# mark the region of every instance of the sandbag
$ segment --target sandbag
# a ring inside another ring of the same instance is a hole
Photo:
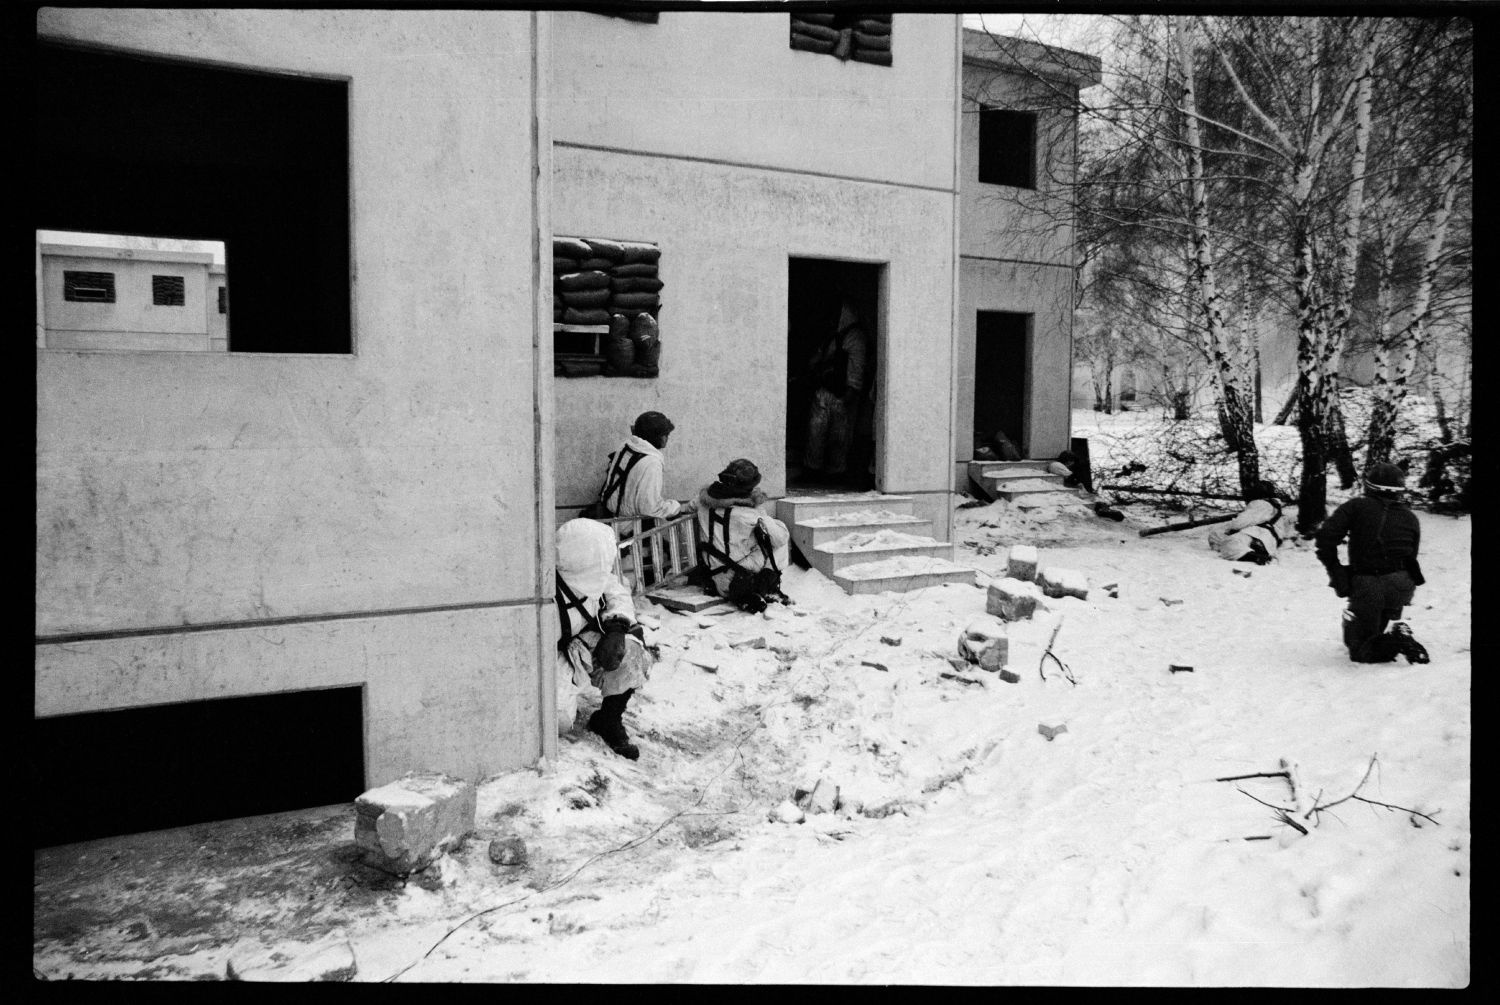
[[[604,307],[610,300],[612,293],[609,289],[592,289],[590,290],[565,290],[560,293],[560,298],[565,307],[584,308],[591,308]]]
[[[630,321],[630,336],[634,344],[634,360],[638,365],[654,369],[659,364],[660,346],[659,323],[650,313],[641,313]]]
[[[602,339],[607,372],[625,375],[635,361],[635,344],[629,334],[616,334],[613,324],[611,332]]]
[[[554,256],[554,274],[563,274],[580,271],[578,260],[570,257],[564,257]]]
[[[611,290],[617,293],[634,292],[656,292],[661,290],[664,284],[661,280],[653,277],[624,277],[624,278],[611,278]]]
[[[795,50],[806,51],[821,54],[831,54],[836,46],[836,42],[810,38],[793,32],[790,37],[790,47]]]
[[[612,272],[612,277],[655,277],[658,273],[658,267],[655,263],[636,262],[617,265]]]
[[[608,289],[610,277],[602,271],[594,270],[593,271],[564,274],[556,277],[555,282],[560,290],[570,290]]]
[[[567,307],[564,311],[563,323],[575,325],[604,325],[610,322],[610,312],[602,308],[578,309],[580,308]]]
[[[831,12],[799,11],[790,15],[794,28],[798,22],[819,25],[833,25],[839,15]]]
[[[856,50],[865,51],[888,52],[890,48],[890,37],[871,35],[856,30],[853,35],[854,42]]]
[[[591,257],[580,263],[580,271],[591,270],[605,271],[607,273],[613,268],[616,263],[609,259],[600,257]]]
[[[599,376],[603,369],[602,361],[594,359],[584,359],[582,360],[555,360],[554,375],[569,377]]]
[[[625,252],[623,261],[627,263],[656,262],[660,257],[660,248],[656,245],[644,242],[621,242]]]
[[[881,17],[872,16],[859,19],[854,26],[855,32],[871,35],[888,37],[891,33],[891,24],[888,15]]]
[[[590,250],[591,254],[585,257],[600,257],[616,262],[623,261],[625,253],[622,243],[604,239],[588,238],[584,239]]]
[[[611,302],[613,306],[628,308],[648,308],[656,306],[660,301],[659,294],[654,292],[623,292],[612,294]]]
[[[801,17],[794,16],[791,23],[791,30],[793,34],[801,35],[808,38],[831,42],[836,42],[840,34],[839,30],[828,24],[820,24],[809,21]]]
[[[854,52],[850,58],[857,61],[888,66],[892,65],[892,57],[890,52],[886,51],[866,50],[862,49]]]
[[[571,237],[553,237],[553,256],[569,257],[582,260],[592,255],[589,245],[580,239]]]

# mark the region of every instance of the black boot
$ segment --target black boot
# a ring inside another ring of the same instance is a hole
[[[628,759],[635,760],[639,758],[639,748],[630,741],[622,721],[622,717],[629,699],[634,689],[619,694],[604,697],[600,708],[590,716],[587,725],[588,729],[601,737],[608,746],[617,754]]]
[[[1424,664],[1430,661],[1428,651],[1413,637],[1409,625],[1403,621],[1396,621],[1391,626],[1387,634],[1394,640],[1393,647],[1406,659],[1409,664]]]

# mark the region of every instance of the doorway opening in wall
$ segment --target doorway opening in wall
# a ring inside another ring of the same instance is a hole
[[[790,257],[788,277],[786,463],[788,492],[822,487],[858,491],[875,488],[875,427],[882,265],[826,259]]]
[[[1023,459],[1029,456],[1030,447],[1026,417],[1030,379],[1029,368],[1032,314],[997,311],[978,311],[976,317],[973,430],[976,457],[982,448],[988,448],[1000,459]],[[1007,443],[1020,457],[1008,457]]]
[[[220,67],[40,42],[35,48],[35,158],[29,201],[35,230],[223,243],[235,269],[235,317],[227,351],[239,353],[352,353],[348,81]],[[122,348],[175,348],[147,343]]]
[[[47,717],[33,720],[30,766],[34,802],[27,813],[33,827],[33,848],[350,802],[364,790],[363,687],[351,686]]]

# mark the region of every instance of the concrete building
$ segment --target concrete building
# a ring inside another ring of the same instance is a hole
[[[42,289],[39,321],[40,347],[56,349],[86,349],[224,351],[227,347],[227,322],[220,290],[225,287],[224,266],[215,264],[211,253],[95,247],[38,242]]]
[[[50,753],[88,756],[110,722],[141,725],[149,711],[192,710],[153,727],[179,763],[210,722],[264,775],[283,762],[294,776],[316,763],[344,765],[322,790],[266,795],[273,804],[199,810],[201,819],[338,801],[418,767],[474,778],[538,762],[553,750],[553,528],[596,492],[604,458],[641,410],[665,411],[679,427],[669,448],[667,492],[687,497],[735,456],[757,460],[770,495],[783,494],[800,432],[792,384],[837,294],[857,302],[874,337],[873,476],[878,489],[914,496],[944,535],[969,442],[976,311],[1030,313],[1024,442],[1044,454],[1067,440],[1067,231],[1030,248],[984,241],[961,152],[970,50],[957,15],[887,14],[888,49],[865,61],[789,46],[787,14],[671,12],[643,21],[580,12],[44,9],[39,16],[39,228],[223,239],[236,284],[228,353],[38,348],[36,682],[37,733]],[[661,363],[658,377],[553,378],[553,298],[546,265],[553,234],[649,243],[659,248]]]

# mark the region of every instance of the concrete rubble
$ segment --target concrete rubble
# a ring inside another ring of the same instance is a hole
[[[458,845],[474,829],[476,812],[476,789],[464,780],[444,774],[412,772],[395,782],[369,790],[356,798],[355,841],[369,864],[393,874],[404,876],[427,866],[449,849]]]

